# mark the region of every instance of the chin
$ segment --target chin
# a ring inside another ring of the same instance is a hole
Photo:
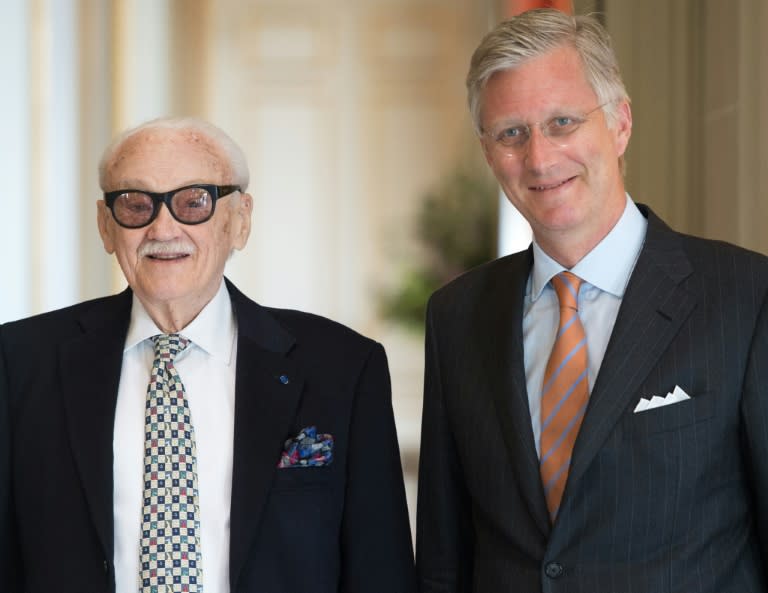
[[[566,230],[572,227],[580,225],[584,221],[585,217],[579,210],[567,204],[547,209],[534,218],[536,218],[540,226],[549,230]]]
[[[188,293],[182,289],[182,287],[180,283],[166,281],[162,286],[147,284],[141,287],[140,292],[137,290],[137,294],[145,296],[147,300],[154,303],[171,302],[182,298]]]

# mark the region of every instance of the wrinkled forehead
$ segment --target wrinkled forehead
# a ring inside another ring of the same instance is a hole
[[[187,129],[167,129],[159,128],[140,131],[124,140],[107,162],[105,169],[107,184],[113,189],[131,186],[138,189],[149,189],[157,191],[165,191],[188,184],[197,183],[226,184],[232,175],[227,161],[218,145],[205,135],[195,130]]]

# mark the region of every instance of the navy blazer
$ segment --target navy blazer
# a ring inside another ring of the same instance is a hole
[[[353,593],[411,593],[415,587],[411,542],[385,353],[379,344],[327,319],[300,312],[260,307],[227,282],[238,327],[229,576],[232,593]],[[132,295],[129,289],[120,294],[0,326],[0,404],[10,403],[13,525],[2,530],[6,549],[18,551],[17,578],[7,569],[0,576],[0,591],[32,593],[103,593],[115,591],[113,564],[113,427],[125,337],[129,323]],[[310,424],[334,436],[334,460],[328,467],[277,469],[284,441]],[[0,422],[5,422],[5,408],[0,405]]]
[[[524,293],[532,264],[531,250],[505,257],[471,271],[437,292],[430,301],[427,325],[425,394],[421,449],[417,530],[417,564],[421,593],[483,593],[509,591],[520,593],[698,593],[765,592],[768,561],[768,258],[724,243],[674,233],[646,207],[640,208],[648,220],[647,235],[624,296],[575,446],[564,496],[554,525],[549,521],[532,430],[524,368],[522,322]],[[633,413],[641,398],[670,393],[678,384],[692,399],[641,413]]]

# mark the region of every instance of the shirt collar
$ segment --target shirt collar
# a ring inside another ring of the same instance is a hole
[[[193,321],[179,332],[190,340],[193,344],[227,365],[231,363],[236,335],[236,324],[229,295],[223,279],[219,289],[214,297],[201,311]],[[140,301],[134,293],[132,305],[130,322],[124,349],[124,353],[152,336],[163,333],[156,325]]]
[[[623,297],[626,286],[642,247],[646,235],[647,222],[627,193],[624,212],[618,221],[607,235],[583,258],[570,270],[586,282],[619,298]],[[534,265],[531,275],[531,301],[537,300],[544,288],[553,277],[566,269],[544,252],[534,239],[533,244]]]

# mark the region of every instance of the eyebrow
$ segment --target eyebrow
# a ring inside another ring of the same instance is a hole
[[[499,119],[497,123],[539,123],[562,116],[581,116],[586,112],[577,108],[559,108],[549,112],[546,116],[538,120],[535,120],[527,118],[510,116]]]
[[[204,180],[195,180],[187,181],[179,185],[162,190],[158,190],[148,187],[146,181],[132,178],[122,179],[120,183],[114,184],[115,189],[110,191],[116,191],[126,189],[131,189],[139,191],[143,191],[159,193],[163,193],[191,185],[207,184],[212,185],[221,185]]]

